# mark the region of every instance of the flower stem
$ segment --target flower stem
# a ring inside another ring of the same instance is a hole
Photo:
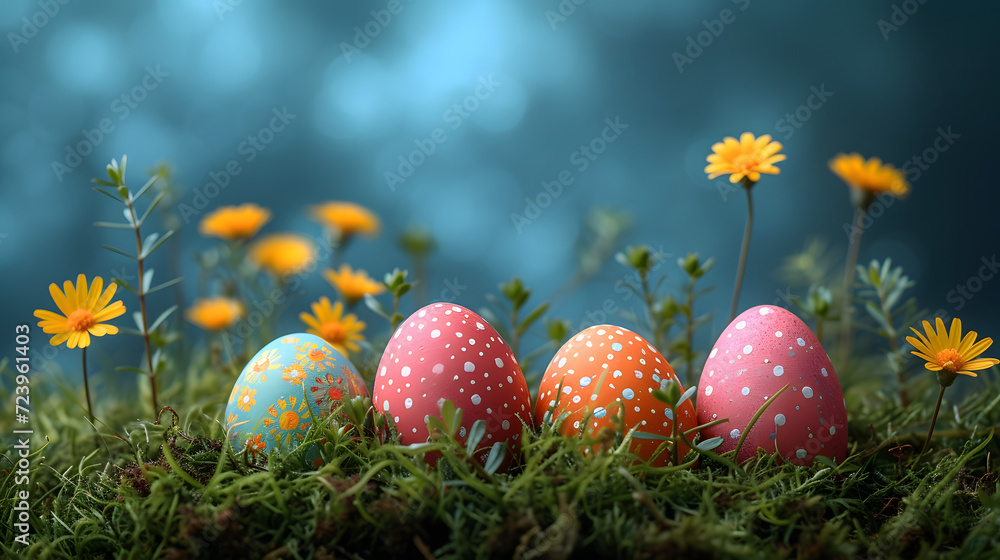
[[[738,267],[730,313],[729,321],[731,322],[737,316],[738,305],[744,274],[753,222],[753,205],[751,191],[752,183],[748,182],[744,182],[744,187],[747,193],[748,205],[748,215],[742,243]]]
[[[687,299],[687,307],[685,331],[685,337],[687,346],[687,350],[685,358],[686,364],[686,370],[687,388],[695,384],[693,366],[694,350],[693,343],[695,327],[694,320],[693,306],[695,302],[694,289],[695,279],[692,277],[687,287],[686,293]]]
[[[92,424],[94,421],[94,417],[92,409],[87,371],[86,351],[86,347],[82,347],[82,370],[84,385],[87,408],[89,419]]]
[[[853,312],[852,299],[855,274],[859,255],[861,238],[863,233],[863,219],[865,215],[865,210],[858,206],[855,213],[844,275],[843,294],[843,299],[840,328],[840,363],[837,365],[845,371],[847,371],[852,343],[852,316]]]
[[[157,394],[157,386],[156,373],[153,367],[150,337],[148,327],[144,273],[144,262],[142,240],[138,223],[138,218],[135,211],[130,194],[125,203],[129,210],[137,245],[136,257],[138,268],[137,294],[140,304],[140,309],[143,331],[143,335],[151,392],[151,399],[155,418],[158,414],[159,410]]]
[[[926,452],[929,446],[934,430],[939,411],[941,406],[942,400],[946,387],[941,386],[940,389],[935,406],[929,429],[922,449],[918,457],[918,459]]]

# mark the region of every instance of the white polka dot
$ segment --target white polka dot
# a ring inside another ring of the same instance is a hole
[[[759,310],[760,315],[764,316],[772,312],[773,311],[769,308],[765,307]]]
[[[713,387],[711,386],[707,386],[705,390],[705,395],[710,397],[713,391]]]
[[[406,409],[410,409],[411,408],[413,403],[412,398],[406,398],[404,402],[404,405]]]
[[[440,363],[436,364],[432,367],[432,372],[436,374],[440,374],[444,371],[444,367],[443,364]]]
[[[776,365],[773,369],[773,371],[774,375],[779,377],[783,375],[784,371],[783,366],[779,365]]]
[[[495,358],[495,363],[498,368],[500,368],[504,367],[504,363],[502,359],[498,357],[499,358]]]
[[[406,366],[403,366],[401,370],[401,376],[406,377],[410,375],[411,371],[410,367]]]
[[[713,358],[717,355],[718,349],[714,347],[710,354],[709,358]]]
[[[418,312],[418,317],[423,318],[426,314],[426,310],[422,309]]]
[[[749,354],[751,353],[753,349],[752,345],[746,345],[743,350],[744,355],[745,354]]]
[[[783,335],[781,331],[776,331],[775,334],[776,337],[781,338]]]
[[[777,426],[781,426],[785,425],[786,419],[784,415],[782,414],[778,414],[774,417],[774,421]]]
[[[796,457],[800,459],[804,459],[806,457],[807,453],[805,449],[798,449],[796,452]]]
[[[803,396],[808,399],[813,397],[813,390],[811,387],[805,386],[807,387],[803,387],[802,392]]]
[[[798,338],[796,342],[800,347],[805,346],[805,342],[804,339],[800,338]]]
[[[471,401],[474,405],[478,405],[481,403],[481,399],[480,395],[476,394],[475,394],[471,396]]]
[[[673,413],[670,408],[665,408],[664,411],[665,414],[668,419],[673,420]]]
[[[829,430],[830,435],[834,435],[836,432],[836,428],[833,426],[831,426]]]
[[[634,392],[631,388],[627,388],[622,391],[622,395],[626,400],[630,400],[635,397],[634,396]]]
[[[381,367],[380,376],[385,376],[387,371],[387,367],[385,366]]]
[[[560,360],[558,363],[558,367],[564,367],[567,361],[567,358],[564,357],[560,359]]]
[[[827,368],[821,368],[821,373],[823,377],[828,377],[828,371],[825,369]]]
[[[435,329],[431,331],[431,338],[437,338],[441,335],[440,330],[436,329]]]
[[[578,403],[581,401],[581,397],[579,395],[575,395],[572,400],[573,403]]]
[[[612,344],[612,350],[616,351],[620,351],[623,348],[621,344],[617,342],[616,342]]]
[[[383,410],[384,412],[388,412],[390,407],[389,401],[387,400],[383,400]]]
[[[468,361],[464,363],[464,371],[468,372],[472,372],[475,370],[475,366],[472,362]]]
[[[736,324],[735,328],[739,330],[741,330],[745,328],[746,326],[746,322],[744,321],[740,321],[740,322]]]
[[[730,433],[730,437],[733,439],[738,439],[740,436],[740,431],[737,429],[733,429]]]
[[[594,412],[594,417],[598,418],[602,418],[606,416],[607,410],[603,407],[597,407]]]
[[[634,370],[634,375],[635,373],[636,378],[641,379],[643,376],[643,372],[639,370]]]
[[[746,396],[749,395],[750,391],[749,387],[743,387],[741,391],[742,395]]]
[[[505,420],[502,423],[502,429],[507,430],[510,428],[510,424],[509,421]]]
[[[590,377],[585,377],[580,378],[579,383],[581,387],[585,387],[589,386],[592,380]]]

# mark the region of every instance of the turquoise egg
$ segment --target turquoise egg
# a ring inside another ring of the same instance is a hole
[[[255,455],[276,450],[284,456],[298,448],[304,441],[307,433],[315,422],[321,421],[340,405],[343,397],[369,396],[369,391],[356,369],[347,357],[321,338],[307,333],[296,333],[277,338],[258,351],[241,372],[230,395],[226,409],[224,425],[236,451],[247,449]],[[314,467],[322,464],[317,446],[312,444],[305,452],[305,460]]]

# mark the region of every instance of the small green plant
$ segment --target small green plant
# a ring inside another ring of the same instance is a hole
[[[125,222],[94,222],[95,227],[122,230],[131,230],[135,236],[136,254],[105,244],[103,248],[135,261],[138,273],[135,288],[123,278],[115,277],[114,282],[137,296],[140,308],[133,316],[137,330],[127,329],[122,330],[142,337],[145,348],[146,369],[119,366],[118,370],[135,372],[148,376],[151,401],[155,416],[159,412],[157,378],[166,363],[166,357],[162,351],[166,340],[159,338],[161,344],[153,351],[157,338],[154,334],[177,308],[175,304],[161,313],[150,323],[148,316],[146,299],[149,295],[179,283],[184,278],[178,277],[153,286],[154,270],[146,267],[146,260],[174,234],[174,230],[169,230],[162,234],[155,232],[143,237],[140,231],[149,216],[167,195],[165,191],[159,192],[140,216],[135,205],[146,194],[159,178],[160,174],[155,174],[135,192],[125,184],[127,158],[123,154],[120,165],[115,159],[107,167],[108,181],[96,178],[91,181],[99,185],[94,190],[111,198],[124,206]]]

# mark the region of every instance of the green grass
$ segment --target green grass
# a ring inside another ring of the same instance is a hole
[[[932,452],[914,464],[931,411],[934,386],[912,387],[921,397],[905,411],[891,398],[860,384],[848,396],[851,456],[838,467],[780,465],[763,452],[737,470],[704,456],[694,469],[654,468],[635,463],[621,437],[606,441],[598,454],[584,457],[580,440],[561,437],[551,429],[524,432],[522,466],[502,475],[473,467],[462,448],[445,436],[421,448],[379,442],[361,402],[346,405],[360,430],[330,419],[310,434],[323,439],[327,464],[318,470],[304,470],[295,453],[263,463],[231,449],[222,436],[222,398],[215,396],[189,401],[200,403],[175,417],[168,409],[160,422],[121,422],[118,432],[102,425],[99,436],[82,420],[79,407],[67,393],[38,391],[36,434],[49,434],[50,443],[32,457],[31,484],[32,535],[30,547],[12,546],[14,474],[4,474],[0,508],[2,552],[13,558],[421,558],[737,558],[968,558],[989,557],[1000,545],[1000,505],[996,476],[989,462],[999,447],[988,426],[1000,425],[999,385],[986,375],[965,382],[978,390],[960,403],[947,398]],[[197,383],[174,394],[178,401],[198,393],[201,386],[228,383],[223,373],[207,369]],[[444,454],[435,469],[425,465],[418,452],[434,449]],[[7,445],[0,468],[8,471],[15,452]],[[103,416],[123,418],[129,413],[110,404]]]

